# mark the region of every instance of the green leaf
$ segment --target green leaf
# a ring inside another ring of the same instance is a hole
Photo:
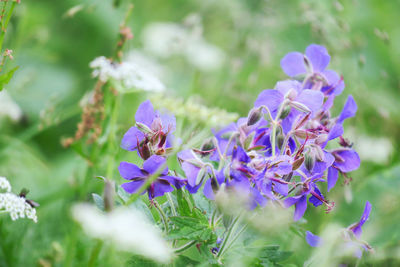
[[[1,75],[0,76],[0,91],[2,91],[3,90],[5,85],[8,84],[12,77],[14,73],[19,67],[18,66],[5,73]]]
[[[173,239],[190,240],[207,241],[212,240],[214,235],[213,231],[209,227],[207,222],[201,219],[189,217],[183,217],[173,216],[169,219],[175,224],[176,228],[170,231],[169,238]]]
[[[103,198],[99,195],[94,193],[92,193],[92,196],[95,204],[100,210],[104,211],[104,202]]]
[[[196,266],[200,264],[200,262],[194,260],[188,257],[181,255],[179,255],[174,262],[175,266],[178,267],[185,267]]]

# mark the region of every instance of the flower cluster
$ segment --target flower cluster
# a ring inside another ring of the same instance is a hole
[[[113,81],[116,88],[121,91],[134,90],[132,89],[157,92],[165,91],[165,87],[160,80],[144,67],[137,64],[137,63],[128,61],[120,63],[113,62],[110,60],[102,56],[95,59],[90,63],[90,67],[94,69],[93,74],[94,77],[98,77],[101,82]]]
[[[0,213],[2,212],[9,213],[12,220],[16,220],[20,218],[28,218],[36,222],[37,222],[36,210],[32,201],[27,200],[24,195],[22,196],[11,193],[11,186],[8,180],[4,177],[0,177],[0,190],[3,190],[7,192],[0,193]]]
[[[158,115],[148,101],[141,104],[136,114],[136,126],[129,129],[122,141],[122,147],[128,150],[137,150],[145,161],[142,169],[133,164],[121,163],[120,172],[122,177],[132,182],[122,185],[128,193],[135,192],[143,181],[153,174],[156,166],[160,177],[148,188],[150,199],[172,190],[171,184],[178,188],[184,186],[191,193],[195,193],[202,189],[205,196],[212,200],[222,191],[233,192],[240,196],[245,196],[249,209],[267,205],[271,202],[278,202],[287,208],[294,206],[294,221],[298,221],[304,215],[309,204],[316,207],[324,205],[328,213],[334,206],[334,202],[328,200],[323,192],[332,190],[341,174],[348,181],[348,173],[357,169],[360,164],[359,155],[352,149],[352,145],[344,136],[343,122],[356,114],[357,106],[352,96],[348,97],[340,114],[334,117],[330,110],[334,103],[335,97],[342,93],[344,86],[343,79],[336,72],[327,69],[331,57],[323,46],[313,44],[307,47],[305,54],[294,52],[288,54],[281,60],[281,67],[291,79],[277,82],[274,89],[267,89],[260,93],[247,117],[243,118],[214,133],[213,137],[205,141],[200,149],[191,148],[178,152],[178,158],[185,175],[184,179],[168,176],[167,169],[160,171],[166,167],[155,163],[167,156],[166,150],[170,148],[169,135],[175,128],[175,120],[167,115]],[[368,216],[363,216],[363,221],[349,228],[357,235]],[[314,247],[318,242],[318,238],[308,231],[307,239]],[[336,148],[331,144],[333,140],[338,140]]]

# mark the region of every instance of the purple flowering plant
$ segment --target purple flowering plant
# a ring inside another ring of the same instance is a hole
[[[332,70],[327,69],[331,57],[323,46],[312,44],[306,48],[305,54],[298,52],[290,52],[281,61],[281,68],[291,79],[277,82],[274,88],[263,90],[257,98],[247,117],[241,118],[236,122],[213,132],[213,136],[203,141],[199,148],[187,147],[172,135],[176,128],[175,116],[157,111],[148,100],[140,104],[135,116],[136,124],[124,134],[121,144],[122,149],[136,151],[143,160],[142,166],[122,161],[118,169],[121,177],[129,181],[120,186],[130,195],[128,203],[135,201],[140,195],[147,192],[150,204],[155,206],[160,213],[165,231],[178,255],[193,245],[211,262],[223,264],[225,254],[232,246],[246,226],[246,217],[241,213],[228,216],[220,206],[220,202],[227,198],[241,199],[247,214],[255,213],[269,206],[278,207],[283,210],[293,210],[293,224],[304,223],[308,208],[323,206],[328,214],[335,208],[335,202],[328,197],[328,193],[337,185],[340,178],[344,184],[350,179],[348,174],[360,167],[360,158],[348,140],[343,137],[344,132],[343,125],[344,121],[355,116],[357,108],[354,98],[349,95],[340,113],[336,115],[331,111],[336,97],[343,92],[345,85],[342,77]],[[372,249],[365,241],[360,242],[361,229],[368,219],[372,206],[368,201],[360,221],[347,228],[343,244],[361,244],[366,251]],[[308,231],[302,231],[306,241],[311,247],[324,246],[324,239]],[[202,199],[209,205],[207,210],[194,199]],[[167,162],[173,162],[174,170],[168,169]],[[239,224],[244,225],[243,230],[237,230]],[[158,199],[165,204],[158,204]]]

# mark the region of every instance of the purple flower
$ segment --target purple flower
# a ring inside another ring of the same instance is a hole
[[[319,236],[315,235],[309,231],[306,231],[306,240],[308,244],[312,247],[317,247],[322,245],[322,240]]]
[[[164,195],[166,192],[170,192],[174,190],[173,186],[179,189],[184,183],[186,181],[178,177],[168,175],[168,167],[163,167],[166,161],[166,159],[160,156],[154,155],[149,158],[143,163],[143,169],[134,164],[127,162],[121,162],[119,168],[120,175],[125,179],[131,181],[121,185],[124,190],[128,193],[132,194],[137,192],[140,187],[144,184],[147,179],[157,172],[160,168],[164,168],[163,169],[155,181],[151,183],[147,191],[150,199],[160,196]]]
[[[158,111],[155,111],[149,99],[140,104],[135,115],[136,125],[132,127],[125,133],[121,142],[121,147],[126,150],[132,151],[137,150],[142,158],[146,159],[153,154],[164,154],[166,149],[171,146],[170,133],[174,131],[176,127],[176,120],[174,116],[165,114],[160,115]]]
[[[338,96],[343,91],[344,87],[343,79],[335,72],[331,70],[326,70],[327,67],[330,61],[330,56],[325,47],[311,43],[306,49],[305,55],[299,52],[289,52],[281,61],[281,66],[283,70],[288,76],[293,77],[301,75],[309,75],[306,79],[327,95],[333,94]]]
[[[369,218],[372,206],[371,205],[369,201],[367,201],[362,215],[359,221],[359,222],[356,223],[350,226],[349,228],[354,234],[357,238],[360,238],[362,233],[362,227]]]
[[[360,164],[360,159],[356,151],[351,149],[347,149],[343,148],[344,149],[338,149],[331,152],[335,159],[331,167],[329,167],[327,176],[328,190],[329,191],[334,187],[338,179],[339,172],[344,173],[350,172],[355,170],[359,168]]]

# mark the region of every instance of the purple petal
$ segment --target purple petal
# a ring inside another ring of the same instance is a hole
[[[338,123],[337,122],[330,130],[328,136],[327,141],[332,140],[342,135],[343,135],[344,132],[342,124]]]
[[[142,103],[139,106],[135,115],[135,118],[136,122],[139,122],[144,124],[150,127],[156,114],[154,110],[153,106],[150,101],[151,100],[147,100]]]
[[[369,218],[372,206],[369,201],[366,201],[365,208],[362,216],[359,223],[362,226]]]
[[[325,69],[328,65],[330,61],[330,57],[325,47],[324,47],[320,45],[312,44],[307,47],[305,53],[307,57],[311,63],[313,67],[313,71],[316,72],[321,72],[325,70]]]
[[[309,198],[309,202],[313,204],[316,208],[317,207],[323,204],[323,203],[320,199],[313,195]],[[322,194],[319,189],[315,186],[314,189],[314,193],[315,193],[319,196],[320,196],[321,199],[325,199],[324,198]]]
[[[322,244],[322,240],[319,236],[315,235],[309,231],[306,231],[306,240],[308,244],[312,247],[317,247],[321,245]]]
[[[121,142],[121,148],[126,149],[124,150],[132,151],[137,149],[137,145],[138,141],[139,143],[144,139],[144,135],[140,130],[135,127],[131,127],[124,135]]]
[[[175,188],[180,189],[185,184],[186,180],[186,179],[174,176],[170,176],[166,175],[167,176],[162,176],[159,178],[168,181],[170,184],[175,186]]]
[[[284,196],[287,196],[288,194],[288,185],[286,184],[282,184],[278,182],[276,182],[274,188],[275,191],[280,194]]]
[[[118,168],[120,174],[124,179],[131,180],[135,178],[141,178],[145,177],[145,176],[142,171],[137,165],[127,162],[121,162]]]
[[[291,52],[287,54],[286,54],[282,60],[281,61],[281,66],[284,72],[289,76],[293,77],[307,72],[304,62],[304,56],[302,53],[296,52]]]
[[[357,109],[357,105],[352,95],[349,95],[341,113],[338,119],[338,123],[342,123],[345,119],[355,116]]]
[[[166,161],[166,159],[160,156],[156,155],[152,155],[151,157],[146,160],[143,164],[143,169],[149,173],[150,174],[152,174],[158,171],[158,170]],[[163,171],[161,173],[162,175],[166,175],[168,172],[168,168],[166,167],[164,167]]]
[[[290,197],[285,199],[284,202],[284,206],[287,208],[297,203],[302,196],[297,196],[293,197]]]
[[[144,179],[138,179],[140,180],[135,180],[127,183],[123,183],[121,186],[127,193],[131,194],[136,193],[138,189],[142,186],[145,181]]]
[[[324,99],[324,94],[319,91],[312,90],[308,89],[305,90],[304,89],[296,99],[296,101],[301,103],[307,106],[312,112],[314,114],[320,110],[322,106]]]
[[[255,102],[254,106],[257,107],[264,105],[268,108],[274,118],[277,111],[278,109],[284,98],[284,97],[281,92],[280,92],[276,90],[268,89],[262,91]]]
[[[196,186],[196,182],[198,174],[200,170],[200,168],[188,162],[183,162],[181,165],[182,169],[184,172],[188,181],[188,184],[193,187]]]
[[[330,110],[333,105],[335,97],[335,95],[330,95],[325,102],[322,109],[325,111]]]
[[[157,179],[152,185],[150,189],[148,189],[150,196],[150,198],[158,197],[163,195],[167,192],[171,192],[175,189],[169,184],[169,182],[162,179]]]
[[[167,114],[164,114],[160,116],[162,122],[163,130],[164,133],[168,132],[172,132],[175,131],[176,127],[176,120],[175,116]]]
[[[327,179],[327,188],[328,192],[335,186],[338,179],[338,170],[336,168],[332,167],[331,166],[328,170]]]
[[[335,151],[335,154],[339,155],[342,160],[344,161],[340,161],[336,160],[334,164],[340,171],[345,173],[353,171],[359,168],[360,164],[360,160],[359,156],[356,151],[344,149],[344,150]]]
[[[215,199],[214,192],[211,185],[211,179],[208,179],[205,183],[203,190],[204,195],[208,198],[208,199],[213,200]]]
[[[328,85],[324,87],[320,90],[326,94],[336,96],[340,95],[343,91],[345,87],[345,84],[343,80],[335,71],[330,70],[326,70],[322,73],[326,79],[328,83]]]
[[[286,95],[291,89],[295,89],[299,94],[302,89],[301,88],[301,83],[296,80],[284,80],[286,81],[281,81],[277,82],[275,86],[275,90],[281,91],[282,95]]]
[[[294,217],[294,221],[298,221],[301,217],[302,218],[307,208],[307,199],[306,195],[303,195],[296,204],[295,207]]]

